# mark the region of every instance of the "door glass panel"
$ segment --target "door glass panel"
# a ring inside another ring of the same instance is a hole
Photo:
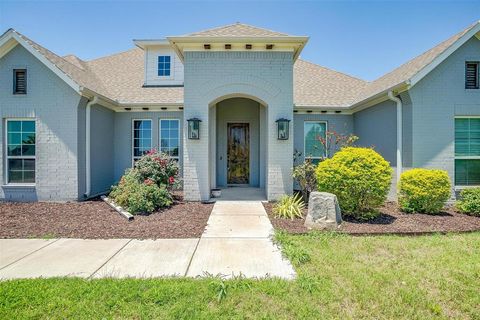
[[[249,182],[250,169],[249,162],[249,124],[245,123],[228,123],[227,152],[227,184],[248,184]]]

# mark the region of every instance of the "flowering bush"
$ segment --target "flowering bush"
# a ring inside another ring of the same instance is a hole
[[[158,186],[163,186],[170,190],[174,189],[179,187],[179,167],[177,161],[170,158],[165,154],[158,152],[155,150],[151,150],[135,163],[135,169],[138,171],[139,179],[147,184],[152,182]]]
[[[172,205],[172,198],[165,186],[159,186],[150,178],[145,179],[141,178],[140,172],[136,169],[128,169],[117,186],[113,186],[110,196],[113,201],[124,208],[132,214],[143,213],[150,213],[160,208]]]

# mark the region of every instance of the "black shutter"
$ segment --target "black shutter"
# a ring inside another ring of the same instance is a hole
[[[15,69],[14,72],[14,94],[26,94],[27,92],[27,83],[26,70],[24,69]]]
[[[466,65],[466,73],[465,88],[468,89],[479,89],[479,75],[478,71],[479,67],[479,63],[477,62],[467,62]]]

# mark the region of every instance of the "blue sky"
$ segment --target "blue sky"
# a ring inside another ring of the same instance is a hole
[[[351,1],[240,1],[197,1],[193,2],[179,1],[102,1],[36,1],[32,2],[0,0],[0,31],[13,27],[49,49],[61,55],[73,53],[83,59],[90,59],[126,50],[132,47],[132,39],[156,38],[187,33],[231,23],[238,21],[295,35],[309,35],[310,40],[300,57],[318,64],[368,80],[373,80],[428,49],[480,19],[480,0],[464,2],[460,1],[375,1],[371,2]]]

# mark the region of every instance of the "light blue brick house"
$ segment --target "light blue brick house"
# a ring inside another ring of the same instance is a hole
[[[232,25],[165,39],[134,40],[134,49],[90,61],[84,61],[73,55],[60,57],[11,28],[0,37],[0,199],[23,201],[52,201],[81,200],[106,192],[144,152],[153,148],[165,152],[178,161],[182,169],[184,195],[187,200],[208,200],[211,189],[248,186],[260,189],[270,201],[292,192],[294,185],[291,177],[294,151],[302,153],[296,161],[321,159],[326,154],[317,138],[329,130],[360,136],[358,144],[373,147],[387,159],[395,170],[391,191],[392,198],[399,173],[411,167],[438,168],[447,170],[455,190],[480,184],[480,91],[479,87],[480,23],[476,23],[375,81],[367,82],[300,59],[300,54],[308,39],[237,23]]]

